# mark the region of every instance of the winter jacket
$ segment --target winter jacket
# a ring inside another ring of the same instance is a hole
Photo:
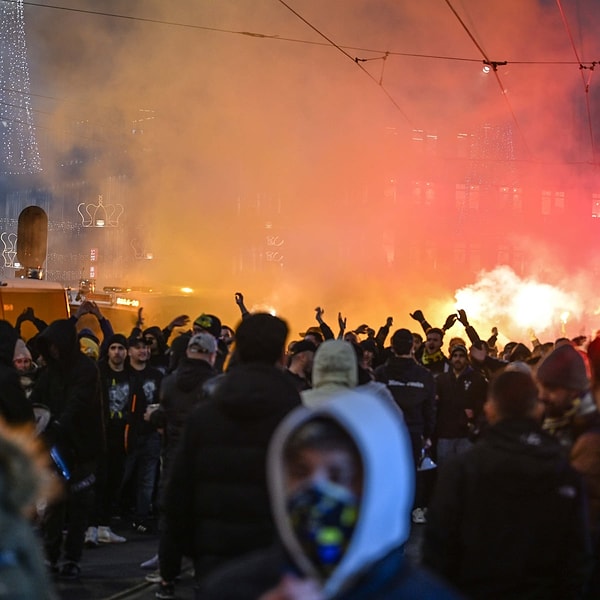
[[[543,424],[543,428],[556,438],[559,442],[569,453],[571,465],[585,478],[590,514],[590,522],[594,535],[600,541],[600,413],[597,408],[592,394],[588,391],[577,400],[574,409],[568,418],[556,420],[546,419]]]
[[[181,360],[177,369],[162,380],[159,396],[160,402],[160,408],[152,414],[151,423],[164,430],[163,445],[163,469],[167,469],[175,450],[179,444],[185,424],[196,405],[205,397],[203,384],[217,374],[213,367],[206,360],[190,359],[184,356]]]
[[[532,599],[540,598],[562,600],[580,598],[590,568],[590,544],[582,478],[569,464],[562,448],[533,421],[507,419],[489,427],[474,447],[452,459],[440,468],[435,492],[429,504],[423,552],[423,563],[452,582],[470,598],[491,600]]]
[[[18,334],[11,324],[4,320],[0,320],[0,415],[7,423],[15,425],[34,422],[34,416],[31,402],[27,400],[25,393],[20,384],[19,376],[13,365],[13,360]]]
[[[174,458],[166,487],[163,505],[168,526],[184,554],[195,558],[198,578],[198,563],[214,564],[271,544],[274,531],[268,502],[265,466],[267,447],[273,431],[284,416],[300,403],[299,394],[276,366],[239,363],[220,378],[209,399],[199,404],[188,419],[181,442]]]
[[[429,438],[433,435],[435,423],[435,384],[433,376],[429,370],[418,364],[411,358],[392,356],[385,365],[378,367],[375,371],[376,380],[385,383],[390,390],[398,406],[402,411],[409,432]]]
[[[292,412],[282,423],[274,435],[269,451],[268,469],[270,497],[281,546],[245,558],[212,575],[201,590],[201,597],[207,600],[248,600],[259,597],[278,584],[281,577],[290,572],[299,577],[310,577],[320,582],[323,598],[339,600],[387,600],[396,599],[450,600],[461,598],[450,587],[422,569],[411,564],[401,549],[409,536],[411,524],[410,517],[414,493],[414,467],[409,435],[396,408],[386,400],[367,393],[348,391],[313,409],[301,408]],[[286,476],[283,458],[285,444],[295,430],[313,418],[333,419],[350,435],[361,455],[363,471],[363,488],[357,520],[350,542],[337,566],[327,578],[320,576],[296,538],[287,510]]]
[[[469,422],[476,423],[481,419],[483,408],[487,393],[487,383],[482,375],[469,366],[457,377],[453,371],[442,373],[437,377],[435,382],[437,395],[436,434],[437,438],[465,438],[469,436]],[[474,413],[474,419],[469,420],[464,409],[471,409]]]
[[[67,320],[57,320],[52,323],[38,337],[38,346],[47,366],[42,370],[31,397],[32,402],[47,405],[51,412],[51,420],[45,432],[48,445],[58,444],[69,454],[74,466],[88,466],[95,463],[105,448],[104,437],[104,420],[99,372],[96,364],[79,350],[75,326]]]

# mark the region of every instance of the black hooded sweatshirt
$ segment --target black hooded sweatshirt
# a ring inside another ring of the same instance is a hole
[[[16,331],[9,322],[0,319],[0,415],[9,425],[16,425],[34,422],[34,416],[31,402],[28,401],[20,384],[18,373],[13,366],[13,358],[18,335]]]
[[[215,370],[206,360],[192,359],[183,356],[176,370],[163,379],[160,391],[160,410],[154,413],[152,422],[157,419],[156,426],[164,427],[165,435],[163,449],[163,468],[165,468],[165,463],[170,461],[173,451],[179,443],[183,429],[192,411],[198,402],[206,397],[203,390],[204,382],[218,374]]]
[[[40,376],[31,398],[33,402],[39,402],[48,406],[51,412],[51,421],[47,430],[47,441],[49,445],[59,444],[69,454],[75,469],[80,468],[82,476],[89,474],[83,472],[93,469],[98,458],[104,450],[104,423],[100,380],[98,368],[94,362],[80,351],[75,326],[67,319],[55,321],[39,335],[38,344],[40,352],[47,364]]]

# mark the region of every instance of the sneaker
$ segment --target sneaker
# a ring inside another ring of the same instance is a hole
[[[415,508],[412,512],[412,522],[416,524],[422,524],[426,523],[426,509],[420,508]]]
[[[65,580],[77,580],[80,576],[80,568],[78,564],[73,562],[67,562],[62,565],[58,574],[58,578]]]
[[[153,533],[150,526],[147,522],[143,521],[133,521],[132,526],[133,530],[139,533],[145,534],[149,533]]]
[[[153,570],[157,570],[159,566],[159,562],[158,555],[156,554],[150,559],[141,563],[140,566],[142,569]]]
[[[48,560],[45,560],[45,566],[49,575],[53,577],[59,574],[59,568],[56,562],[52,562]]]
[[[157,590],[155,594],[155,597],[162,600],[176,600],[174,585],[172,582],[166,582],[162,581],[159,585]]]
[[[157,570],[150,573],[148,573],[145,577],[145,581],[152,583],[160,583],[162,580],[162,578],[159,571]]]
[[[99,543],[98,534],[98,528],[91,526],[86,529],[84,542],[86,547],[98,547]]]
[[[123,543],[127,541],[125,537],[120,536],[113,532],[110,527],[106,526],[99,526],[97,530],[97,543]]]

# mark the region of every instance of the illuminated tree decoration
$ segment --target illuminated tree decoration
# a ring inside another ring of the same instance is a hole
[[[24,15],[23,0],[9,1],[0,0],[0,174],[6,175],[15,174],[29,174],[41,171],[41,163],[36,138],[31,105],[29,72],[27,58]]]

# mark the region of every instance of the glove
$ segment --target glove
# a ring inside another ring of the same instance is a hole
[[[415,313],[409,313],[409,314],[412,318],[420,323],[422,323],[423,322],[425,318],[423,312],[418,309],[413,312]]]
[[[457,315],[453,313],[448,316],[444,324],[443,329],[445,331],[446,331],[452,327],[455,323],[457,319]]]

